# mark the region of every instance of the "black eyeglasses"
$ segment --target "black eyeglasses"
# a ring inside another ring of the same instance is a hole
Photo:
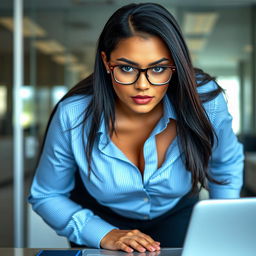
[[[109,67],[113,76],[114,80],[118,83],[124,85],[130,85],[134,83],[139,79],[141,72],[145,72],[146,77],[149,83],[153,85],[166,85],[170,81],[173,74],[176,70],[176,67],[173,65],[160,65],[142,69],[127,65],[109,65]]]

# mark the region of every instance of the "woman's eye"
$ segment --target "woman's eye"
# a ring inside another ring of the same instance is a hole
[[[130,66],[120,66],[119,68],[124,72],[130,72],[134,71],[134,68]]]
[[[159,73],[163,72],[166,68],[167,67],[162,67],[158,66],[160,67],[154,67],[152,68],[153,72]]]

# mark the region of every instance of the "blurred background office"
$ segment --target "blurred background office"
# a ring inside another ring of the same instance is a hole
[[[47,228],[38,216],[33,214],[26,200],[41,142],[50,113],[56,103],[66,92],[80,80],[92,72],[93,68],[96,42],[103,26],[110,15],[119,7],[130,2],[145,2],[147,1],[103,0],[0,0],[0,207],[0,247],[63,247],[67,246],[65,239],[57,237],[54,232]],[[246,155],[244,185],[242,196],[256,196],[256,62],[256,0],[161,0],[155,1],[166,7],[177,19],[184,33],[186,41],[190,50],[194,66],[201,68],[217,78],[218,83],[226,90],[229,110],[233,116],[233,128],[239,139],[243,143]]]

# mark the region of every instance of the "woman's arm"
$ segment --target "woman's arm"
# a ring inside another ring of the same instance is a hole
[[[71,146],[70,118],[60,103],[56,112],[52,120],[48,130],[45,143],[32,185],[29,200],[35,210],[44,220],[48,224],[60,235],[65,236],[71,241],[92,247],[100,247],[100,242],[103,237],[115,227],[106,222],[97,216],[91,211],[83,208],[69,199],[70,192],[74,186],[74,173],[77,167]]]
[[[218,185],[214,183],[209,182],[210,196],[212,198],[239,198],[242,185],[243,181],[243,166],[244,162],[243,147],[238,141],[232,129],[232,118],[228,111],[226,102],[222,94],[215,99],[215,107],[216,112],[213,114],[215,115],[213,123],[218,140],[213,147],[212,156],[210,163],[210,173],[212,177],[219,181],[226,181],[229,183],[226,185]]]

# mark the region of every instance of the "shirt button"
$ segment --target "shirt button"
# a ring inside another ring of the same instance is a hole
[[[148,202],[150,200],[146,197],[142,200],[144,200],[144,202]]]
[[[150,218],[146,215],[144,217],[145,220]]]

